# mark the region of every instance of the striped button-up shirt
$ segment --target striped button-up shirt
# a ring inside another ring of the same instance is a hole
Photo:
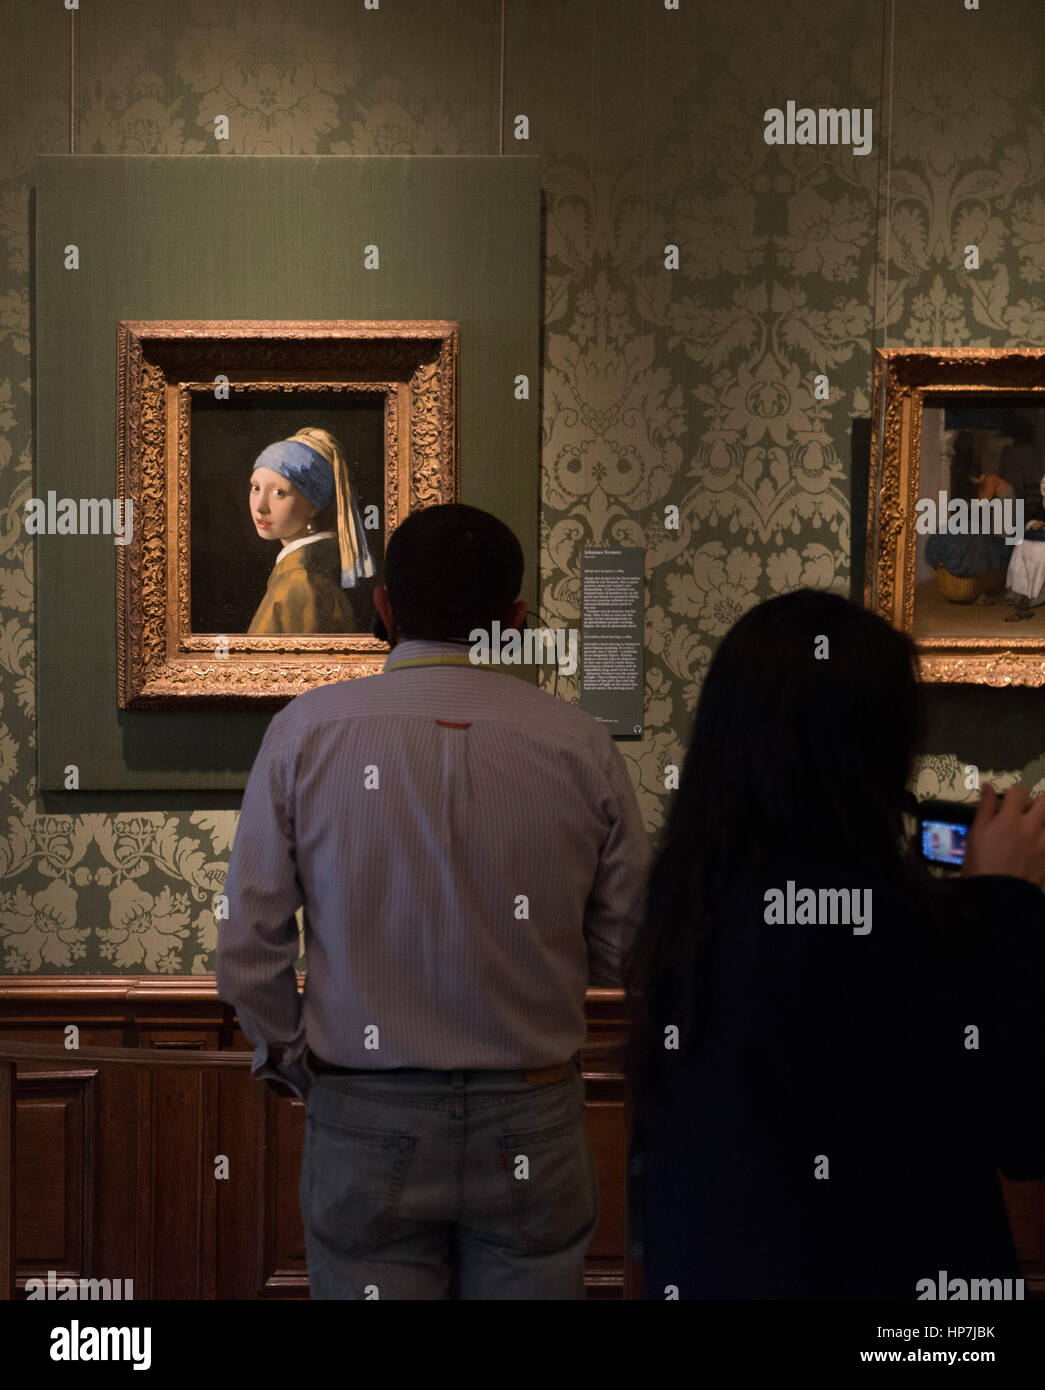
[[[255,1045],[252,1073],[295,1082],[306,1045],[327,1062],[354,1068],[523,1068],[563,1062],[583,1044],[585,987],[620,984],[620,967],[643,910],[649,846],[626,766],[608,733],[586,713],[506,673],[469,664],[466,646],[406,640],[396,645],[380,675],[324,686],[296,698],[271,721],[248,780],[225,886],[228,916],[218,927],[217,980],[220,997],[235,1007],[242,1029]],[[303,907],[306,976],[302,996],[297,987],[298,932],[295,913]],[[269,1056],[269,1048],[284,1050],[282,1066]]]

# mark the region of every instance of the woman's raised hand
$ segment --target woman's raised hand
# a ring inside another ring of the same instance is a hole
[[[990,784],[984,786],[981,802],[969,833],[962,870],[962,876],[1005,875],[1024,879],[1040,887],[1045,887],[1045,795],[1031,797],[1024,785],[1015,785],[1001,798]]]

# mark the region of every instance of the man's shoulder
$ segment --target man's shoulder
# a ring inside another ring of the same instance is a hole
[[[476,669],[462,672],[461,686],[468,682],[466,693],[476,695],[475,705],[468,711],[476,723],[501,721],[517,728],[583,744],[602,755],[615,750],[611,738],[603,726],[584,710],[508,673]],[[303,728],[335,719],[353,720],[366,718],[411,721],[428,708],[422,693],[429,687],[419,688],[412,679],[409,685],[398,673],[380,673],[324,685],[298,695],[282,712],[284,729]]]
[[[303,692],[292,699],[279,714],[285,726],[304,727],[315,721],[362,714],[377,713],[380,708],[379,690],[376,683],[382,679],[381,673],[328,683]]]
[[[510,683],[512,700],[518,703],[520,707],[530,710],[537,719],[544,721],[568,734],[605,746],[611,742],[607,731],[595,718],[579,707],[562,699],[548,691],[514,677],[497,675],[496,680]]]

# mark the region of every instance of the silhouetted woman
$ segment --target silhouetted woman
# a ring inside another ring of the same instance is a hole
[[[690,747],[650,883],[647,920],[631,958],[629,987],[635,1019],[630,1070],[638,1109],[632,1152],[632,1234],[642,1250],[646,1298],[920,1298],[944,1281],[1020,1277],[996,1170],[1020,1179],[1045,1175],[1045,799],[1015,787],[1001,800],[985,787],[961,878],[943,883],[909,860],[903,846],[905,791],[918,736],[915,652],[907,637],[835,594],[804,591],[775,599],[747,613],[720,643],[703,686]]]

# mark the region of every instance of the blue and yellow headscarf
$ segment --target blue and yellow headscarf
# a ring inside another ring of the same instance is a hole
[[[285,478],[313,505],[321,511],[337,498],[337,527],[341,566],[341,588],[354,588],[361,578],[372,577],[375,569],[356,499],[349,481],[346,461],[336,441],[323,430],[305,428],[292,437],[267,446],[255,460],[252,468],[266,468]],[[320,445],[332,455],[332,459],[320,450]]]

